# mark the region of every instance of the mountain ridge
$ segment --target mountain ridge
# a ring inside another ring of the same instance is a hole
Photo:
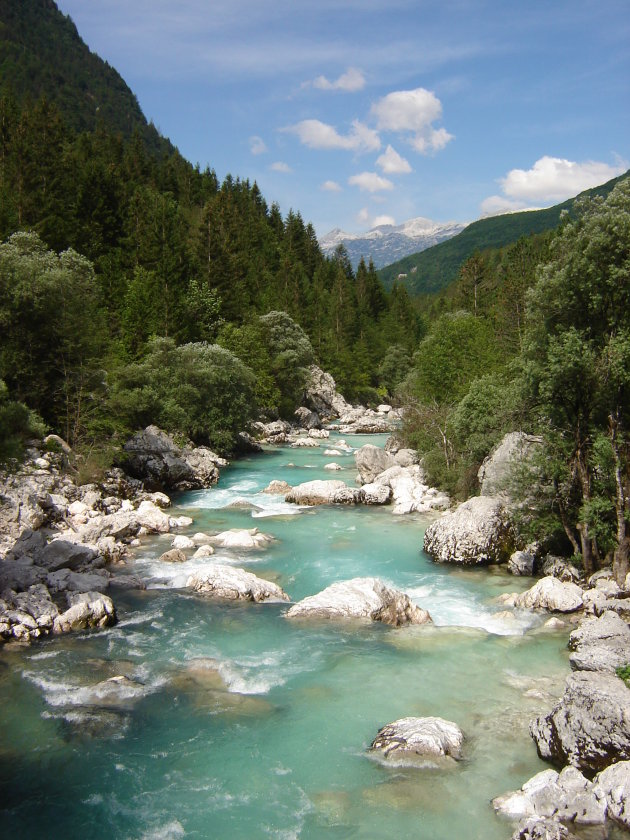
[[[422,217],[415,217],[397,225],[384,224],[376,226],[364,233],[357,234],[349,233],[337,228],[319,238],[319,244],[325,254],[332,255],[339,245],[344,245],[352,264],[355,269],[362,257],[367,261],[372,260],[376,268],[381,268],[389,264],[394,259],[399,259],[411,253],[417,253],[456,235],[467,226],[467,222],[448,221],[441,223]]]

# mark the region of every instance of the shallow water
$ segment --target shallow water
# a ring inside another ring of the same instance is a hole
[[[196,519],[186,533],[256,526],[277,539],[267,550],[246,552],[218,549],[214,557],[175,566],[160,563],[157,557],[171,545],[167,538],[149,539],[139,552],[134,570],[150,579],[149,590],[117,596],[119,624],[109,630],[46,641],[27,649],[5,649],[0,660],[0,699],[3,711],[0,794],[4,835],[17,837],[216,838],[398,838],[496,840],[511,836],[511,826],[495,816],[489,801],[544,768],[528,734],[528,720],[551,705],[569,671],[565,633],[547,632],[530,613],[507,617],[493,599],[502,592],[526,588],[527,584],[502,572],[455,570],[434,565],[420,549],[426,520],[416,515],[396,517],[386,508],[347,507],[298,509],[260,491],[274,478],[296,483],[317,478],[341,478],[352,484],[355,474],[353,455],[323,456],[330,440],[317,449],[278,449],[245,459],[224,470],[218,488],[181,495],[177,510]],[[433,617],[435,626],[395,629],[378,625],[291,622],[285,619],[286,604],[215,604],[179,589],[191,568],[216,561],[232,563],[278,582],[295,601],[338,580],[374,574],[410,593]],[[385,767],[367,756],[366,748],[384,723],[409,715],[438,715],[457,722],[466,735],[464,759],[451,767]],[[113,698],[94,688],[98,682],[119,674],[131,679]],[[383,440],[383,436],[348,438],[352,447]],[[333,474],[322,467],[332,460],[345,468]]]

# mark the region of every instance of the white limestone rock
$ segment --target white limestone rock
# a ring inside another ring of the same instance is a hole
[[[337,582],[315,595],[307,597],[293,605],[287,612],[287,618],[359,619],[382,622],[396,627],[409,624],[424,624],[432,622],[428,612],[415,605],[405,593],[391,588],[378,578],[355,578],[350,580]]]
[[[410,759],[434,758],[448,756],[458,760],[461,756],[464,736],[460,728],[454,723],[439,717],[405,717],[397,720],[381,728],[370,746],[371,752],[377,752],[385,759],[398,763]]]
[[[587,618],[570,634],[568,647],[572,652],[570,659],[571,666],[574,670],[605,671],[614,673],[617,668],[625,665],[630,662],[630,628],[624,620],[613,611],[606,611],[599,617]]]
[[[514,546],[513,530],[508,513],[500,500],[489,497],[474,497],[459,505],[453,512],[447,513],[429,525],[425,532],[424,549],[435,562],[468,565],[480,565],[506,562],[512,553]]]
[[[232,529],[220,533],[209,538],[212,544],[223,548],[253,550],[267,548],[273,541],[273,536],[261,532],[256,528],[252,529]]]
[[[62,633],[93,628],[102,628],[113,625],[116,621],[116,612],[112,600],[107,596],[99,592],[75,593],[67,593],[68,610],[54,618],[53,633]]]
[[[573,612],[583,607],[582,589],[574,583],[564,582],[552,576],[540,579],[535,585],[515,598],[515,606],[520,608],[564,613]]]
[[[354,456],[356,465],[359,475],[361,484],[373,483],[377,476],[395,464],[394,458],[387,453],[380,447],[375,446],[371,444],[366,444],[355,451]]]
[[[604,793],[608,808],[608,816],[626,829],[630,831],[630,761],[620,761],[606,768],[595,777],[594,782]]]
[[[289,601],[288,595],[278,586],[247,571],[222,564],[214,564],[201,570],[197,571],[187,579],[186,586],[196,592],[205,596],[219,599],[252,601],[257,603],[270,601],[272,602]]]

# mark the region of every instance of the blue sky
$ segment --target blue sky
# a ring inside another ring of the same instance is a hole
[[[277,201],[284,215],[292,208],[314,224],[319,236],[336,227],[356,233],[379,223],[399,223],[419,215],[438,221],[469,221],[489,213],[521,208],[550,206],[586,188],[606,181],[630,167],[630,1],[618,0],[316,0],[58,0],[59,9],[71,16],[88,46],[117,69],[135,93],[144,112],[190,161],[213,167],[221,180],[227,173],[257,181],[268,202]]]

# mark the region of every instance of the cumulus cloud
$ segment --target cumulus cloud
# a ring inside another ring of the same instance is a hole
[[[386,174],[402,174],[412,172],[409,162],[393,149],[392,145],[388,145],[384,153],[378,157],[376,163]]]
[[[628,167],[627,161],[620,161],[615,165],[594,161],[576,162],[544,155],[529,170],[513,169],[503,178],[499,179],[503,194],[491,196],[483,201],[480,208],[483,214],[488,215],[528,208],[533,205],[548,206],[562,201],[592,187],[597,186],[625,172]]]
[[[368,224],[370,217],[369,211],[367,207],[363,207],[358,213],[356,219],[361,224]]]
[[[342,187],[338,183],[333,180],[327,180],[322,183],[320,189],[324,191],[333,192],[342,192]]]
[[[353,120],[351,131],[346,135],[342,135],[332,126],[315,119],[306,119],[284,130],[296,134],[304,146],[314,149],[323,149],[327,150],[338,149],[360,152],[376,151],[380,149],[381,143],[378,133],[358,120]]]
[[[372,224],[373,227],[388,225],[392,226],[396,224],[394,217],[387,215],[381,215],[374,218]]]
[[[267,152],[267,147],[264,141],[261,137],[257,136],[251,136],[249,139],[250,152],[254,155],[258,155],[263,154]]]
[[[445,128],[435,128],[434,123],[442,118],[442,106],[440,100],[431,92],[423,88],[417,88],[413,90],[391,92],[372,106],[371,113],[376,120],[378,129],[385,131],[410,134],[411,144],[415,150],[425,154],[442,149],[453,137]]]
[[[352,186],[357,186],[360,190],[370,192],[377,192],[385,190],[392,190],[394,186],[391,181],[373,172],[365,172],[351,176],[348,180],[348,184]]]
[[[365,85],[365,78],[362,72],[356,68],[351,67],[334,81],[330,81],[323,75],[316,78],[313,82],[313,87],[323,90],[329,90],[347,92],[355,92],[361,90]]]
[[[293,171],[289,165],[284,162],[278,161],[271,164],[271,170],[282,173],[290,173]]]

